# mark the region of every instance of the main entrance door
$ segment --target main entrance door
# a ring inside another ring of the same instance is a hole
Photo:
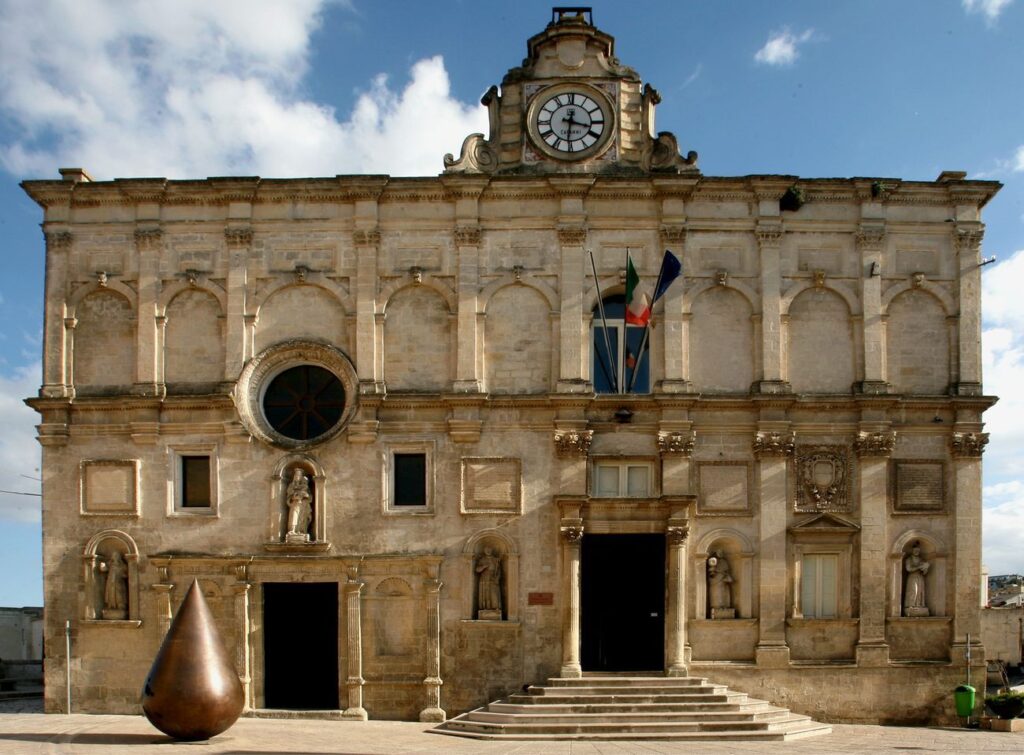
[[[264,583],[263,588],[264,647],[264,695],[266,708],[310,710],[331,710],[339,708],[338,631],[338,582],[317,583]]]
[[[664,670],[665,584],[666,563],[665,537],[661,534],[597,535],[585,534],[582,541],[581,586],[581,662],[584,671],[660,671]]]

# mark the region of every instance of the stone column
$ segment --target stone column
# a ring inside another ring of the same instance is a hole
[[[889,648],[886,638],[887,529],[888,461],[895,444],[895,433],[870,428],[859,433],[854,443],[854,449],[859,458],[857,469],[861,515],[860,552],[860,601],[859,634],[856,655],[858,666],[887,666],[889,659]]]
[[[578,678],[582,676],[580,657],[580,646],[581,600],[580,587],[581,544],[583,533],[582,520],[580,524],[561,526],[561,533],[563,545],[563,594],[565,598],[563,620],[563,660],[560,674],[561,678]]]
[[[230,226],[225,229],[225,236],[228,260],[228,269],[226,285],[226,329],[224,379],[232,382],[236,380],[247,358],[251,355],[247,346],[246,310],[247,302],[248,264],[253,235],[251,227],[246,226]]]
[[[377,321],[376,308],[378,252],[381,236],[376,229],[353,231],[353,243],[356,249],[356,279],[355,283],[356,321],[355,360],[362,393],[383,393],[383,382],[378,367],[377,348]]]
[[[147,227],[136,228],[134,236],[139,265],[138,272],[138,286],[136,390],[143,395],[159,395],[162,391],[162,385],[158,386],[157,361],[157,347],[158,343],[156,318],[157,302],[159,291],[159,262],[162,234],[161,228]]]
[[[760,585],[759,616],[759,638],[756,650],[756,659],[759,666],[774,668],[788,666],[790,653],[786,640],[786,607],[788,576],[787,547],[787,517],[788,513],[787,468],[795,447],[793,435],[788,432],[767,429],[757,432],[753,444],[753,453],[758,462],[758,475],[761,502],[760,525],[759,581]]]
[[[761,353],[760,378],[757,384],[759,393],[779,393],[790,392],[789,384],[784,378],[784,358],[781,303],[781,257],[780,250],[783,232],[781,221],[775,220],[768,221],[760,220],[755,231],[760,253],[762,307],[761,322]]]
[[[358,564],[348,566],[348,581],[343,585],[346,598],[348,669],[346,684],[348,694],[347,707],[342,714],[342,719],[353,720],[368,720],[368,715],[363,706],[362,688],[365,683],[362,672],[361,615],[361,592],[364,584],[358,580]]]
[[[458,252],[458,279],[457,350],[455,391],[474,393],[481,391],[481,376],[477,373],[478,358],[477,317],[479,281],[479,250],[481,238],[481,230],[475,226],[466,226],[455,229],[455,241]]]
[[[881,309],[882,253],[885,237],[884,221],[870,223],[862,223],[856,235],[857,246],[861,256],[863,322],[862,320],[864,379],[860,387],[863,393],[873,394],[886,393],[886,350],[885,335]]]
[[[686,575],[688,526],[669,526],[666,532],[668,551],[668,595],[666,661],[666,672],[668,676],[688,676],[686,652],[686,629],[687,615],[686,608],[687,586]]]
[[[981,348],[981,281],[980,252],[984,226],[979,222],[956,223],[953,231],[959,271],[959,331],[957,340],[959,345],[959,369],[954,373],[959,375],[956,385],[956,395],[976,396],[982,394]]]
[[[440,562],[428,566],[430,574],[424,582],[426,606],[427,654],[427,675],[424,681],[427,705],[419,714],[419,721],[424,722],[442,722],[446,720],[446,713],[440,706],[440,691],[442,684],[440,664],[440,593],[443,583],[438,579]]]
[[[968,632],[972,637],[972,645],[980,642],[981,521],[982,517],[981,494],[982,484],[981,471],[981,456],[989,439],[987,433],[955,431],[951,439],[951,451],[953,459],[955,481],[952,499],[955,510],[955,537],[953,579],[954,603],[954,646],[965,647]],[[982,658],[976,651],[972,651],[975,660]]]
[[[245,704],[246,709],[253,707],[252,698],[251,655],[249,639],[250,625],[250,593],[252,585],[248,580],[248,573],[247,564],[236,565],[236,576],[237,580],[233,585],[236,641],[235,646],[235,663],[238,674],[243,687]]]
[[[46,232],[44,323],[43,378],[41,396],[49,398],[67,397],[71,387],[70,377],[67,373],[69,355],[67,349],[70,342],[68,329],[65,325],[65,292],[67,284],[69,254],[72,240],[71,233],[64,231]]]

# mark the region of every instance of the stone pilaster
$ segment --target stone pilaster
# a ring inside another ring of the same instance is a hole
[[[161,395],[163,385],[158,385],[158,326],[155,319],[159,292],[159,263],[162,246],[162,230],[156,227],[144,226],[136,229],[134,234],[138,263],[138,299],[136,353],[137,357],[136,372],[136,391],[143,395]]]
[[[458,257],[458,281],[457,350],[455,391],[475,393],[481,391],[481,376],[478,370],[481,361],[478,352],[477,296],[479,288],[479,263],[481,232],[477,226],[464,226],[456,229],[454,234]]]
[[[659,454],[662,460],[662,495],[684,495],[689,493],[691,460],[696,438],[695,433],[688,427],[678,429],[670,427],[670,423],[663,423],[657,438]]]
[[[959,368],[956,372],[955,394],[963,396],[982,395],[981,344],[981,244],[983,236],[983,227],[981,223],[956,223],[953,230],[959,273],[959,327],[957,338],[959,357]]]
[[[245,704],[246,709],[253,707],[252,694],[251,661],[251,651],[249,639],[249,634],[251,607],[251,583],[247,581],[246,566],[237,567],[238,579],[232,586],[234,597],[235,630],[237,639],[235,645],[235,663],[238,674],[243,687]]]
[[[954,603],[954,646],[964,646],[970,633],[973,645],[980,641],[980,585],[981,577],[982,467],[981,458],[988,439],[988,433],[955,431],[951,438],[951,450],[954,472],[954,493],[952,498],[955,518],[955,538],[953,578]]]
[[[795,442],[791,433],[777,431],[763,431],[756,434],[753,441],[753,452],[756,459],[761,502],[760,523],[760,590],[759,635],[756,651],[757,664],[766,668],[788,666],[790,653],[786,640],[786,604],[788,577],[787,548],[787,473],[790,457],[794,454]]]
[[[374,228],[353,231],[353,243],[356,249],[356,349],[356,365],[362,393],[383,393],[382,365],[377,353],[377,330],[383,327],[383,323],[379,323],[376,313],[377,273],[380,233]]]
[[[581,226],[559,227],[557,234],[561,249],[560,362],[558,388],[560,392],[581,392],[586,388],[585,377],[584,350],[589,354],[589,349],[582,349],[586,337],[582,330],[583,314],[582,294],[584,286],[584,246],[587,231]]]
[[[668,588],[666,662],[666,672],[668,676],[688,676],[688,671],[686,651],[687,647],[686,637],[687,555],[688,526],[668,526],[666,533],[668,553]]]
[[[251,356],[249,343],[252,340],[247,338],[246,309],[247,302],[248,266],[253,235],[251,227],[246,226],[229,226],[225,231],[228,265],[226,296],[227,308],[225,354],[225,381],[234,381],[239,374],[246,360]]]
[[[44,333],[43,364],[43,384],[41,395],[48,398],[58,398],[68,396],[71,389],[71,380],[67,370],[68,362],[68,346],[70,341],[65,323],[66,309],[65,301],[72,234],[66,231],[46,231],[45,236],[46,245],[45,266]]]
[[[854,450],[858,457],[857,474],[861,512],[860,553],[860,607],[859,636],[856,651],[857,663],[861,666],[886,666],[889,659],[889,649],[886,639],[886,618],[887,519],[888,461],[895,445],[895,433],[870,427],[860,432],[854,441]]]
[[[782,393],[791,390],[784,378],[784,362],[781,299],[781,245],[783,233],[781,221],[760,221],[755,232],[760,253],[761,293],[762,297],[761,332],[761,372],[756,389],[762,393]]]
[[[664,356],[664,376],[659,387],[662,392],[671,393],[688,392],[690,388],[689,345],[689,318],[684,316],[682,310],[682,300],[685,284],[686,271],[685,260],[686,226],[681,224],[663,224],[659,232],[662,245],[684,263],[680,277],[664,296],[662,313],[663,325],[661,329],[662,349]]]
[[[440,692],[442,684],[440,664],[440,592],[443,585],[439,578],[440,561],[429,566],[430,573],[424,582],[426,606],[427,662],[427,674],[424,683],[427,705],[419,714],[419,720],[423,722],[442,722],[446,720],[446,714],[440,705]]]
[[[348,579],[344,586],[347,620],[346,625],[348,660],[348,672],[346,680],[347,694],[347,706],[341,717],[348,720],[367,720],[368,715],[363,705],[363,687],[366,681],[362,676],[361,607],[361,594],[364,584],[358,578],[358,565],[350,565],[348,569]]]
[[[560,674],[562,678],[578,678],[582,676],[580,656],[581,588],[580,578],[581,550],[583,527],[582,519],[571,521],[563,519],[560,530],[562,545],[564,606],[563,611],[563,658]]]
[[[856,234],[857,247],[860,253],[863,314],[863,349],[864,379],[861,385],[862,393],[885,393],[887,389],[886,382],[886,352],[884,326],[881,309],[882,267],[882,255],[885,239],[885,227],[883,222],[862,223]]]

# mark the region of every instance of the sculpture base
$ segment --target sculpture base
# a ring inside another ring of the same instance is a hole
[[[736,608],[711,608],[711,619],[736,619]]]
[[[127,619],[127,611],[123,609],[107,609],[105,607],[102,611],[102,618],[105,620],[123,620]]]
[[[909,617],[926,617],[930,616],[930,610],[926,607],[904,607],[904,616]]]
[[[477,619],[483,621],[502,621],[502,614],[501,610],[493,609],[482,609],[477,611]]]
[[[310,536],[306,533],[300,533],[290,532],[286,534],[284,542],[290,544],[310,543]]]

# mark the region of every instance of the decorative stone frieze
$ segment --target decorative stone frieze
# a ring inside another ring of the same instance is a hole
[[[896,437],[895,433],[876,432],[878,433],[860,432],[854,441],[854,451],[858,456],[867,457],[886,457],[892,454],[895,445]]]
[[[680,456],[690,456],[693,451],[695,443],[695,433],[671,432],[664,432],[659,432],[657,440],[660,455],[665,456],[671,455]]]
[[[579,431],[572,430],[556,432],[554,438],[556,453],[561,458],[565,458],[577,456],[586,456],[589,452],[593,437],[593,431],[587,430]]]
[[[758,432],[755,436],[753,443],[753,452],[756,458],[776,456],[792,456],[795,448],[795,440],[792,433],[787,435],[776,432]]]
[[[379,231],[375,230],[356,230],[352,232],[353,243],[358,246],[365,246],[378,245],[381,240],[381,235]]]
[[[952,455],[956,457],[972,457],[979,458],[983,455],[984,448],[989,442],[989,433],[966,433],[956,432],[952,434],[951,443],[951,447]]]
[[[481,239],[481,229],[474,227],[461,227],[455,229],[454,236],[457,245],[462,246],[479,246]]]
[[[582,245],[586,239],[586,230],[582,228],[563,227],[557,230],[559,242],[564,245]]]
[[[850,510],[849,488],[851,475],[851,460],[847,446],[829,445],[825,446],[802,447],[796,453],[796,473],[797,481],[796,510],[802,512],[844,512]]]
[[[246,246],[252,243],[253,237],[253,230],[249,227],[237,227],[235,228],[226,228],[224,232],[227,244],[232,247],[239,247]]]

